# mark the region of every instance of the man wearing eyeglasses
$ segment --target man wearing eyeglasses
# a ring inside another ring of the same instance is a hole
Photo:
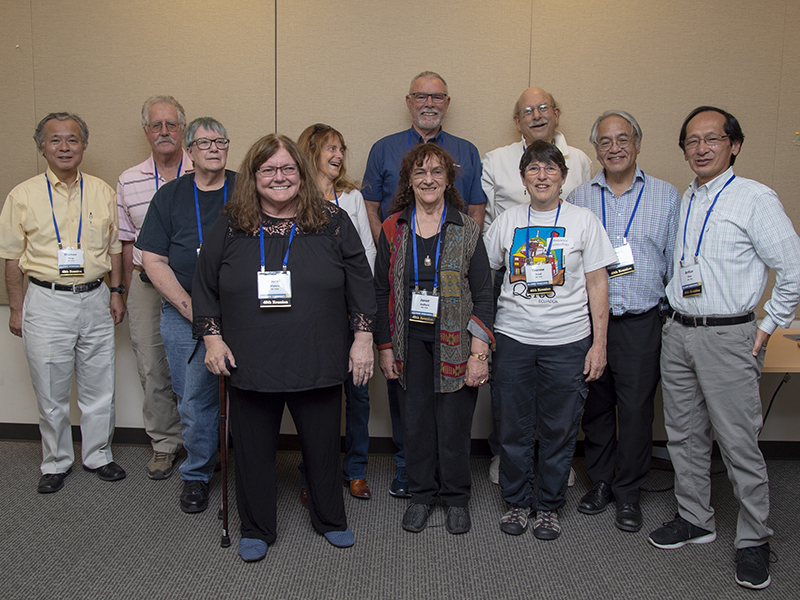
[[[163,343],[160,333],[161,296],[152,284],[142,266],[141,251],[134,247],[151,200],[156,191],[166,183],[192,170],[192,162],[182,145],[186,119],[183,107],[171,95],[157,95],[147,99],[142,108],[142,127],[151,148],[151,155],[143,162],[124,171],[117,182],[117,201],[125,287],[128,291],[128,310],[131,341],[144,394],[143,417],[145,429],[151,440],[153,455],[145,468],[150,479],[165,479],[172,476],[176,454],[182,444],[180,420]]]
[[[385,137],[374,144],[370,151],[364,176],[362,194],[364,198],[374,239],[377,246],[383,220],[389,216],[389,209],[397,192],[401,162],[410,149],[420,143],[435,143],[447,150],[456,162],[456,177],[455,184],[467,208],[467,214],[482,227],[486,200],[480,181],[481,170],[479,154],[476,147],[468,141],[443,131],[442,124],[450,103],[446,82],[436,72],[424,71],[412,80],[406,102],[412,121],[412,128]],[[392,429],[392,439],[399,451],[395,454],[396,472],[389,493],[401,498],[410,498],[405,467],[404,444],[395,381],[388,381],[388,392]]]
[[[526,147],[535,140],[541,140],[555,144],[564,156],[568,169],[567,179],[562,189],[561,198],[565,200],[573,189],[589,180],[591,176],[591,160],[582,150],[568,145],[563,134],[557,131],[561,112],[552,95],[539,87],[530,87],[523,92],[514,107],[513,120],[522,137],[520,141],[488,152],[482,159],[482,186],[487,199],[483,231],[487,231],[492,221],[505,210],[519,204],[525,204],[530,201],[524,196],[525,190],[519,175],[519,163]]]
[[[739,508],[735,542],[737,553],[736,582],[743,587],[760,590],[770,584],[769,566],[771,529],[767,525],[769,506],[767,469],[757,441],[763,424],[759,382],[767,341],[778,327],[790,327],[800,296],[800,241],[775,192],[760,183],[734,174],[733,165],[745,139],[736,117],[721,109],[703,105],[690,113],[680,130],[679,143],[687,162],[696,176],[683,196],[674,255],[674,274],[666,289],[671,308],[663,330],[661,365],[664,412],[670,457],[673,463],[678,511],[674,519],[649,534],[649,542],[660,548],[678,548],[688,544],[710,543],[716,539],[714,511],[711,505],[710,461],[713,437],[718,443]],[[766,315],[757,325],[755,310],[765,288],[770,268],[775,272],[776,283],[763,309]]]
[[[208,505],[208,483],[213,473],[218,443],[218,380],[204,365],[205,349],[202,340],[193,340],[191,289],[195,266],[201,250],[204,235],[218,217],[223,206],[233,193],[235,173],[226,170],[229,142],[224,126],[213,118],[204,117],[193,120],[186,128],[184,141],[195,171],[162,185],[152,199],[135,247],[141,250],[144,270],[163,299],[160,317],[160,332],[164,343],[181,420],[183,444],[188,456],[179,468],[184,484],[180,499],[180,508],[187,513],[203,512]]]
[[[122,282],[121,249],[118,239],[114,190],[104,182],[79,170],[90,135],[85,122],[76,115],[63,112],[48,114],[39,123],[33,138],[47,163],[47,171],[20,184],[9,193],[0,215],[0,258],[4,258],[10,311],[9,328],[12,334],[21,337],[38,406],[43,458],[37,491],[44,494],[61,491],[72,468],[74,457],[70,420],[70,393],[74,374],[78,392],[76,401],[81,411],[82,466],[105,482],[125,479],[125,470],[113,461],[111,445],[115,424],[115,325],[121,322],[125,313]],[[28,277],[28,289],[23,296],[23,278]],[[108,273],[111,287],[104,285]]]
[[[483,157],[481,183],[487,200],[484,223],[484,232],[488,231],[489,226],[502,212],[516,205],[529,203],[519,172],[520,161],[527,146],[537,139],[555,144],[564,156],[568,172],[560,197],[564,200],[573,189],[589,180],[591,176],[591,159],[582,151],[567,144],[563,134],[556,131],[561,113],[552,95],[539,87],[530,87],[523,92],[514,106],[513,120],[522,137],[520,141],[491,151]],[[499,484],[499,469],[500,449],[495,427],[488,441],[493,457],[490,464],[489,477],[493,484]],[[495,272],[495,298],[499,297],[504,271]],[[570,470],[569,486],[574,485],[574,473]]]
[[[568,202],[591,209],[602,223],[617,253],[618,263],[608,269],[610,314],[607,335],[607,366],[599,379],[590,383],[582,421],[587,472],[594,487],[579,501],[578,511],[592,516],[604,512],[611,501],[616,500],[616,527],[623,531],[635,532],[642,528],[642,513],[639,501],[639,488],[647,479],[650,471],[655,394],[660,375],[661,321],[660,305],[665,296],[664,283],[673,276],[672,259],[679,217],[680,195],[674,186],[642,172],[636,164],[642,141],[642,130],[635,118],[625,111],[611,110],[598,117],[591,130],[590,141],[603,168],[592,180],[569,193]]]

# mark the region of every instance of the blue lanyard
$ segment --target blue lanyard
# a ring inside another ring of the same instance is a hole
[[[62,249],[62,244],[56,218],[54,212],[54,208],[51,185],[46,174],[45,173],[46,182],[47,180],[48,191],[51,207],[51,211],[59,250]],[[77,249],[80,249],[80,243],[82,228],[82,211],[83,189],[83,178],[81,177],[80,185],[81,193],[80,213],[79,226],[77,240]]]
[[[296,229],[296,217],[292,227],[286,252],[282,264],[282,271],[286,273],[287,268],[289,252]],[[264,272],[266,267],[265,262],[264,237],[263,234],[263,222],[259,227],[260,244],[261,262],[261,271]]]
[[[438,268],[440,251],[442,236],[442,230],[447,208],[446,203],[443,207],[442,216],[439,229],[434,267],[434,291],[438,289]],[[416,233],[416,229],[415,225],[416,221],[416,205],[412,213],[413,262],[414,262],[415,289],[419,288],[418,269],[417,246]]]
[[[408,132],[408,139],[407,152],[411,150],[412,146],[412,134],[413,126]],[[444,134],[443,130],[440,130],[441,135],[441,139],[438,143],[443,149],[443,144]],[[430,139],[435,140],[438,134]],[[423,143],[425,143],[424,140],[423,138]],[[430,143],[432,142],[427,142]]]
[[[338,199],[338,196],[334,187],[334,192],[335,202],[338,208],[338,206],[340,206]]]
[[[155,182],[156,186],[156,191],[158,191],[159,187],[159,176],[156,164],[154,159]],[[181,169],[182,167],[183,157],[182,155],[179,165],[177,173],[178,178],[180,175]]]
[[[198,230],[198,234],[200,246],[202,246],[203,242],[203,237],[201,219],[199,206],[198,189],[195,182],[193,177],[194,194],[196,211],[197,224]],[[227,177],[225,177],[223,188],[223,205],[225,205],[227,201]]]
[[[528,211],[528,217],[526,239],[526,262],[531,263],[533,258],[530,254],[530,220],[531,208],[529,204]],[[551,231],[546,252],[546,258],[550,255],[554,231]],[[556,228],[558,220],[560,214],[561,202],[559,201],[558,207],[554,224],[553,229]]]
[[[698,241],[696,251],[694,255],[696,263],[703,238],[704,232],[711,213],[712,212],[717,201],[723,191],[735,178],[735,174],[733,174],[717,194],[707,212]],[[689,217],[692,203],[695,193],[693,192],[690,198],[689,205],[687,209],[687,214],[684,226],[683,242],[681,259],[681,264],[683,264],[685,256],[686,237]]]
[[[633,210],[624,233],[623,238],[624,243],[627,243],[627,239],[630,228],[642,197],[643,192],[645,185],[644,176],[642,173],[643,183],[639,193]],[[601,196],[603,220],[603,226],[606,230],[606,220],[605,197],[605,188],[601,186]]]

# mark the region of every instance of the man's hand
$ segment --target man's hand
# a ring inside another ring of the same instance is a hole
[[[114,325],[121,323],[126,312],[126,308],[121,294],[115,292],[111,292],[110,307],[111,314],[114,321]]]
[[[766,347],[770,337],[770,334],[768,334],[761,329],[757,329],[755,341],[752,351],[752,356],[757,357],[762,347],[766,349]]]

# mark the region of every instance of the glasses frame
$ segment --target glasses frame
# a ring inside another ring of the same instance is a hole
[[[613,147],[615,145],[622,149],[626,149],[635,144],[635,137],[627,137],[626,139],[622,140],[618,138],[616,139],[606,139],[598,141],[596,145],[598,150],[604,153],[610,151]]]
[[[182,125],[178,122],[167,120],[165,121],[157,121],[150,123],[146,126],[149,131],[153,133],[160,133],[165,126],[167,131],[171,133],[179,130]]]
[[[561,175],[561,169],[556,165],[548,164],[544,167],[540,167],[538,163],[531,163],[524,168],[526,174],[530,173],[530,174],[536,177],[543,168],[546,174],[551,177],[555,175]]]
[[[545,103],[539,105],[523,107],[518,111],[517,115],[523,118],[533,115],[535,110],[538,111],[541,116],[544,116],[550,113],[555,107]]]
[[[255,170],[256,174],[265,179],[275,178],[279,170],[285,177],[291,177],[292,175],[299,174],[299,164],[294,163],[278,166],[266,166]],[[275,172],[269,174],[264,172],[266,170],[271,170]]]
[[[448,96],[446,93],[432,93],[416,92],[414,93],[410,93],[409,97],[413,99],[417,104],[421,105],[425,103],[429,96],[435,105],[439,105],[443,104],[446,100]]]
[[[698,148],[701,142],[703,142],[710,147],[716,147],[722,145],[724,139],[731,137],[727,134],[720,136],[714,134],[702,137],[693,137],[684,140],[684,148],[687,150],[692,150]]]
[[[201,137],[196,139],[191,142],[190,146],[195,144],[198,149],[203,151],[211,149],[211,146],[214,145],[219,150],[226,150],[229,148],[230,140],[226,138],[217,138],[213,139],[205,138]],[[207,147],[203,147],[204,144],[205,146],[207,141]]]

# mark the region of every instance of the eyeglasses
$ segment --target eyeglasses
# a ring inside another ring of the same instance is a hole
[[[444,93],[431,93],[431,94],[420,92],[408,94],[415,100],[417,104],[422,104],[426,102],[428,97],[430,97],[434,104],[440,104],[444,102],[448,95]]]
[[[549,164],[543,167],[545,173],[549,176],[553,176],[561,173],[560,168],[553,164]],[[525,172],[535,176],[539,174],[542,169],[539,164],[532,163],[525,167]]]
[[[684,147],[688,150],[698,148],[701,142],[705,142],[708,147],[715,147],[720,145],[724,139],[730,137],[727,135],[720,136],[715,134],[711,134],[703,138],[697,137],[693,137],[685,140]]]
[[[224,138],[217,138],[213,140],[206,138],[198,138],[189,145],[191,146],[192,144],[196,145],[198,149],[203,150],[207,150],[211,148],[213,143],[217,149],[222,150],[227,149],[231,140]]]
[[[438,179],[444,178],[446,175],[446,170],[441,167],[436,167],[430,170],[421,169],[417,169],[412,172],[412,178],[416,180],[421,180],[426,178],[429,173],[433,178]]]
[[[517,114],[520,116],[525,117],[533,115],[535,110],[539,112],[541,116],[547,115],[552,108],[549,104],[539,104],[541,105],[525,107],[519,110]]]
[[[178,130],[181,124],[173,121],[156,121],[154,122],[150,123],[146,126],[151,132],[156,133],[160,132],[165,125],[168,132],[174,132]]]
[[[298,164],[289,164],[281,166],[263,166],[255,172],[264,178],[271,178],[276,176],[278,171],[281,171],[284,176],[291,176],[298,173]]]
[[[620,136],[615,140],[607,139],[607,138],[600,141],[596,144],[597,147],[600,151],[605,152],[609,151],[615,144],[621,149],[625,149],[629,147],[633,140],[626,136]]]

